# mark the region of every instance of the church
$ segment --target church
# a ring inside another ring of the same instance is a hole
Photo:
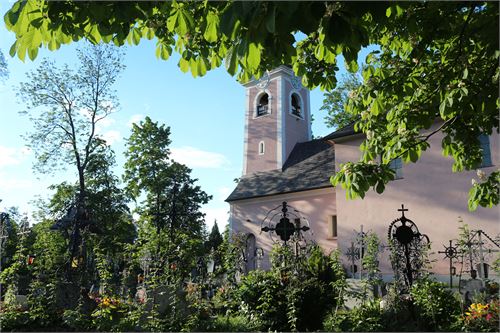
[[[358,161],[361,153],[359,147],[364,139],[364,134],[355,132],[351,125],[318,139],[312,139],[310,100],[309,90],[301,85],[301,81],[287,66],[280,66],[259,79],[246,83],[244,146],[242,175],[236,187],[226,200],[230,206],[229,226],[232,234],[239,233],[246,238],[245,262],[247,271],[260,267],[269,268],[269,254],[276,240],[276,234],[261,231],[273,219],[278,222],[284,201],[289,213],[297,226],[305,226],[303,236],[315,241],[327,254],[336,248],[340,250],[345,268],[351,260],[347,255],[358,235],[368,231],[376,233],[383,244],[387,244],[387,235],[392,222],[401,217],[402,213],[417,226],[420,233],[428,236],[431,247],[432,272],[445,280],[451,269],[442,252],[451,240],[458,237],[460,221],[468,224],[471,229],[480,229],[493,239],[499,235],[499,209],[479,207],[475,212],[468,212],[467,199],[472,179],[477,177],[475,171],[452,173],[452,158],[442,157],[440,132],[430,139],[430,147],[417,163],[404,164],[398,159],[391,164],[396,174],[396,179],[388,184],[382,195],[370,190],[363,199],[347,200],[344,189],[331,186],[330,178],[341,163]],[[499,135],[495,132],[492,136],[482,139],[484,157],[481,170],[487,174],[496,169],[499,161]],[[392,271],[388,258],[390,251],[382,251],[380,266],[384,278],[390,278]]]

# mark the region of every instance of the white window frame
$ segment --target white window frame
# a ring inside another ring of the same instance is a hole
[[[272,113],[272,95],[271,95],[269,90],[265,89],[267,90],[261,90],[256,96],[254,100],[253,107],[253,118],[259,118],[271,115]],[[268,94],[268,106],[267,113],[260,115],[258,115],[258,108],[259,102],[261,98],[264,94]]]
[[[305,119],[305,115],[304,102],[302,97],[298,90],[292,90],[288,99],[289,101],[289,114],[298,119],[303,120]],[[292,97],[294,94],[296,95],[299,101],[300,109],[300,116],[297,115],[292,112]]]
[[[328,218],[328,239],[337,239],[338,237],[338,222],[337,215],[329,215]]]
[[[258,151],[259,155],[264,155],[265,153],[265,143],[264,141],[260,141],[258,147]]]

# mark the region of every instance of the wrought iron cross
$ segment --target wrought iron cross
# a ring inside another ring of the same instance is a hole
[[[453,265],[453,259],[457,258],[457,257],[459,253],[456,246],[454,248],[453,244],[453,240],[449,240],[449,247],[444,246],[446,250],[442,251],[438,251],[438,253],[445,254],[445,258],[449,258],[449,266],[450,288],[452,288],[453,280],[453,275],[455,275],[455,271]]]
[[[295,225],[291,223],[288,217],[288,213],[287,202],[282,202],[282,216],[279,222],[274,227],[270,227],[266,226],[261,228],[262,231],[267,232],[275,231],[276,233],[284,243],[285,245],[295,233],[299,233],[301,231],[308,231],[310,228],[306,226],[300,226],[300,224]]]
[[[405,217],[404,212],[409,210],[404,208],[404,204],[402,204],[401,207],[402,208],[397,210],[401,212],[402,212],[402,217]]]

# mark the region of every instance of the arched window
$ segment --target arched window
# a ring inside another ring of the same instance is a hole
[[[246,273],[251,272],[249,271],[255,270],[256,244],[256,240],[255,236],[251,233],[247,235],[245,251],[245,256],[247,260],[246,265]]]
[[[259,98],[258,102],[257,107],[256,117],[261,116],[269,113],[269,97],[267,93],[265,93]]]
[[[263,155],[265,152],[265,145],[264,141],[261,141],[259,144],[259,155]]]
[[[303,118],[301,106],[301,100],[298,94],[294,93],[291,96],[291,113],[296,116],[302,118]]]

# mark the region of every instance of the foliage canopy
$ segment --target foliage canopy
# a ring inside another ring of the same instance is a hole
[[[372,186],[379,194],[394,177],[388,166],[391,160],[400,156],[407,162],[416,162],[429,146],[428,139],[439,131],[445,135],[442,141],[443,154],[454,158],[453,171],[472,170],[481,164],[481,150],[478,136],[498,131],[499,100],[498,96],[499,56],[498,2],[316,2],[312,1],[290,2],[197,2],[54,2],[32,0],[15,2],[5,16],[6,27],[16,34],[17,39],[10,49],[10,54],[24,60],[26,53],[33,60],[42,45],[54,51],[64,44],[83,39],[98,42],[138,45],[141,39],[157,39],[156,57],[167,60],[174,50],[182,56],[178,64],[183,72],[191,71],[193,76],[202,76],[209,70],[225,64],[227,71],[242,81],[258,78],[266,71],[283,64],[290,64],[305,86],[331,90],[336,86],[337,56],[342,55],[349,71],[358,71],[358,53],[362,47],[377,43],[382,51],[370,53],[365,60],[367,66],[363,70],[363,84],[353,95],[346,111],[360,118],[355,128],[366,134],[360,163],[347,163],[331,180],[334,185],[340,184],[346,188],[348,197],[363,197]],[[488,179],[471,190],[469,208],[498,205],[499,171],[493,171]],[[367,164],[379,156],[383,158],[379,166]]]

